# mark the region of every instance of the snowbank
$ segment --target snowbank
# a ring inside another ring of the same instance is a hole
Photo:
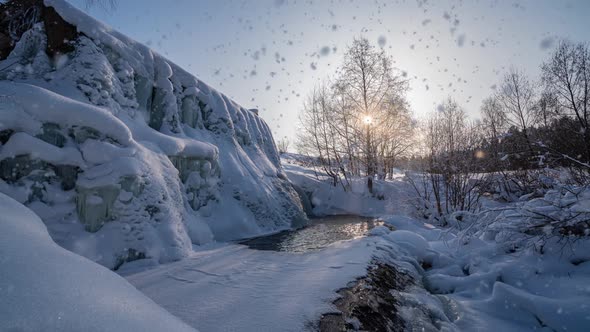
[[[395,260],[408,262],[418,270],[428,292],[439,298],[434,304],[435,309],[445,313],[440,323],[449,324],[454,329],[464,331],[544,331],[586,331],[590,323],[590,286],[590,259],[586,253],[590,250],[590,240],[581,237],[564,247],[565,238],[553,238],[545,241],[543,253],[529,246],[515,247],[513,242],[504,237],[486,237],[486,231],[471,237],[457,236],[458,231],[453,229],[442,230],[425,223],[405,217],[391,216],[385,221],[398,230],[383,236],[397,247],[399,253]],[[402,295],[407,312],[432,305],[432,301],[419,298],[411,293]],[[489,226],[482,222],[481,225],[461,226],[475,228]],[[528,237],[529,243],[535,243],[535,238]],[[506,219],[497,219],[497,223],[505,223]]]
[[[170,314],[138,291],[124,279],[107,269],[62,248],[52,241],[43,222],[31,211],[4,194],[0,194],[0,247],[2,253],[0,275],[0,330],[7,331],[195,331]]]

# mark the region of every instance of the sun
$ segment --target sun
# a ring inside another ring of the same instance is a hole
[[[372,116],[368,115],[367,115],[365,116],[364,116],[363,120],[364,124],[369,125],[373,122],[373,120]]]

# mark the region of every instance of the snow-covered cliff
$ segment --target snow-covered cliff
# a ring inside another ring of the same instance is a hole
[[[254,110],[245,109],[150,49],[103,25],[61,0],[26,0],[0,5],[0,50],[0,190],[32,209],[42,218],[54,240],[62,246],[113,269],[128,260],[146,257],[161,261],[178,259],[190,252],[193,244],[202,244],[215,240],[231,240],[301,225],[306,219],[297,195],[281,168],[279,157],[269,128]]]

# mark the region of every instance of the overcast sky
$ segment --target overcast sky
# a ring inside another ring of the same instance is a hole
[[[392,56],[396,67],[410,79],[409,101],[417,118],[433,111],[440,102],[450,95],[460,102],[472,117],[476,117],[483,98],[492,93],[503,72],[512,65],[525,71],[534,79],[538,78],[540,66],[560,37],[582,42],[590,40],[590,1],[441,1],[301,0],[171,0],[167,1],[133,0],[119,0],[116,10],[106,10],[99,7],[85,8],[82,0],[70,1],[100,20],[133,38],[146,44],[247,108],[258,108],[262,117],[270,124],[276,139],[287,137],[293,139],[296,131],[297,115],[304,97],[317,81],[329,77],[342,60],[344,50],[355,36],[363,36]]]

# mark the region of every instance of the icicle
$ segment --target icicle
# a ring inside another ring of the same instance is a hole
[[[102,227],[104,223],[110,221],[113,217],[113,206],[120,192],[120,187],[116,185],[91,188],[77,187],[76,207],[80,221],[84,224],[87,231],[92,232],[96,232]]]

